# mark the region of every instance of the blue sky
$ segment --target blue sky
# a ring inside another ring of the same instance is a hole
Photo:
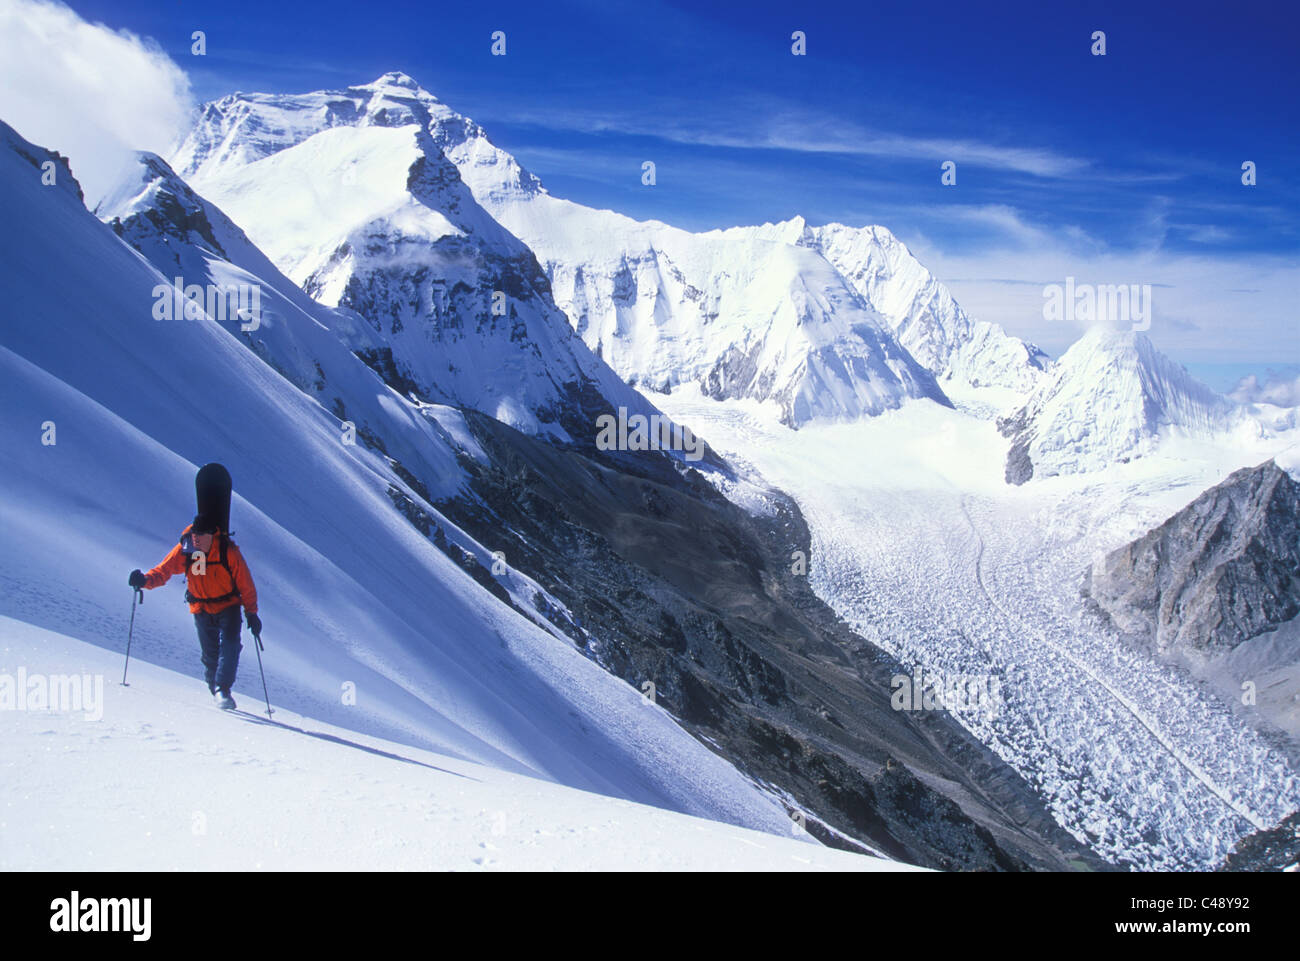
[[[711,4],[329,2],[124,3],[75,0],[70,6],[85,18],[152,38],[188,75],[198,100],[237,90],[298,92],[368,81],[390,69],[402,69],[454,109],[472,117],[559,196],[697,230],[804,215],[812,222],[885,223],[976,313],[1061,353],[1078,331],[1051,327],[1041,318],[1042,286],[1071,275],[1098,283],[1153,283],[1159,291],[1151,337],[1191,367],[1300,363],[1297,264],[1300,259],[1300,73],[1295,66],[1299,15],[1295,4],[1159,3]],[[643,160],[656,162],[658,183],[650,189],[639,182]],[[207,56],[190,56],[191,31],[206,31]],[[492,31],[506,31],[507,56],[490,56]],[[1106,31],[1107,56],[1090,55],[1092,31]],[[957,185],[939,184],[943,160],[957,163]],[[790,54],[794,29],[807,34],[807,57]],[[1257,163],[1258,185],[1240,183],[1245,159]]]

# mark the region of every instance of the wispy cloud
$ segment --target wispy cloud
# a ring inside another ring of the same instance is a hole
[[[1249,375],[1240,379],[1236,386],[1228,395],[1239,403],[1266,403],[1284,407],[1293,407],[1300,406],[1300,375],[1290,376],[1270,372],[1263,384],[1256,375]]]
[[[1184,230],[1188,239],[1196,243],[1217,244],[1225,243],[1233,239],[1233,232],[1213,225],[1198,225],[1179,225],[1180,229]]]
[[[120,177],[134,150],[167,151],[191,117],[190,87],[188,77],[153,41],[86,21],[64,5],[43,0],[3,0],[0,4],[0,116],[27,139],[67,155],[90,205]]]
[[[1043,318],[1044,287],[1074,277],[1077,284],[1138,284],[1153,287],[1150,337],[1180,362],[1253,362],[1269,357],[1300,360],[1300,315],[1296,296],[1300,289],[1300,268],[1293,258],[1282,255],[1248,254],[1197,256],[1166,251],[1094,251],[1049,235],[1035,246],[991,242],[985,249],[952,253],[929,244],[912,246],[914,253],[941,280],[945,282],[970,315],[999,323],[1018,336],[1037,343],[1057,356],[1079,336],[1082,327]],[[1245,277],[1253,283],[1249,289],[1238,286]]]
[[[926,210],[930,215],[980,226],[1000,234],[1005,238],[1026,245],[1040,244],[1051,239],[1049,232],[1026,222],[1017,209],[1008,205],[994,204],[972,205],[951,205],[932,206]]]
[[[817,154],[876,157],[941,162],[952,159],[956,164],[1026,173],[1047,179],[1077,176],[1091,169],[1091,161],[1044,148],[989,143],[971,139],[926,137],[873,129],[841,116],[815,112],[777,99],[734,98],[705,105],[641,101],[630,110],[591,110],[545,111],[543,121],[535,110],[498,113],[497,119],[516,124],[542,126],[549,130],[588,133],[609,133],[650,138],[682,145]]]
[[[933,161],[937,163],[950,160],[957,164],[1027,173],[1048,178],[1074,176],[1090,167],[1087,161],[1043,149],[1003,146],[969,140],[918,137],[873,131],[844,121],[840,118],[824,118],[819,121],[804,117],[783,116],[764,121],[754,131],[741,134],[722,135],[709,131],[674,131],[668,136],[678,142],[752,149],[776,149],[796,152],[825,153]]]

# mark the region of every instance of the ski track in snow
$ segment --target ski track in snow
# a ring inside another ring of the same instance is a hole
[[[946,675],[993,675],[1001,680],[1002,709],[994,713],[954,709],[956,719],[1025,778],[1065,830],[1112,862],[1143,870],[1204,869],[1216,865],[1243,835],[1278,822],[1300,804],[1300,784],[1288,763],[1219,701],[1176,671],[1137,652],[1083,610],[1079,595],[1082,573],[1096,550],[1116,547],[1131,535],[1124,526],[1162,519],[1161,509],[1141,500],[1168,494],[1169,482],[1107,482],[1016,490],[930,479],[918,486],[881,460],[881,479],[862,469],[862,452],[846,448],[845,436],[879,441],[888,426],[854,425],[819,447],[811,431],[790,432],[739,406],[677,396],[662,409],[694,429],[727,458],[756,467],[766,482],[794,497],[812,530],[811,586],[852,628],[909,666]],[[922,422],[902,431],[913,436],[928,427]],[[905,459],[891,443],[889,458]]]

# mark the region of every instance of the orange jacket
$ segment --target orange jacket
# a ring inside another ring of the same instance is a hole
[[[233,605],[242,604],[248,613],[257,613],[257,590],[237,544],[227,538],[226,562],[230,569],[230,573],[219,563],[220,551],[220,537],[224,536],[220,531],[215,535],[209,554],[205,559],[205,571],[201,576],[194,573],[196,563],[191,554],[184,551],[181,543],[177,543],[162,562],[146,573],[145,589],[152,589],[162,586],[174,575],[185,573],[187,580],[187,590],[192,600],[189,607],[191,613],[216,613]],[[202,598],[219,598],[232,592],[237,590],[238,596],[214,603],[206,602]],[[182,542],[191,529],[188,525],[182,533]]]

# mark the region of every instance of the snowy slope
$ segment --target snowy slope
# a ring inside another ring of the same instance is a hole
[[[1234,422],[1229,403],[1157,350],[1143,333],[1094,327],[1069,348],[1024,406],[998,424],[1012,442],[1005,473],[1009,483],[1023,483],[1030,478],[1100,470],[1115,463],[1124,463],[1151,450],[1162,433],[1179,432],[1199,437],[1231,428]]]
[[[554,870],[855,871],[919,869],[813,845],[792,826],[784,838],[585,792],[364,734],[280,708],[268,722],[260,702],[243,696],[238,714],[225,714],[194,700],[191,677],[133,659],[127,688],[120,686],[121,658],[114,652],[8,618],[0,618],[0,676],[73,674],[101,681],[102,696],[74,711],[8,710],[0,770],[0,800],[6,811],[0,831],[0,870],[17,870],[190,870]],[[95,803],[69,784],[93,785]]]
[[[217,459],[232,467],[236,489],[232,523],[258,582],[266,631],[268,680],[284,708],[350,729],[575,787],[781,833],[789,830],[784,811],[642,698],[563,642],[497,601],[394,510],[387,491],[401,482],[385,459],[364,447],[341,445],[338,421],[215,322],[153,320],[154,289],[169,282],[85,209],[65,164],[56,187],[41,186],[39,163],[50,155],[0,126],[0,200],[11,215],[0,243],[5,292],[0,397],[6,411],[0,435],[8,459],[1,480],[0,614],[118,651],[124,644],[129,601],[125,572],[158,562],[191,515],[195,465]],[[198,665],[192,621],[174,583],[150,593],[136,617],[133,657],[196,676]],[[236,695],[245,700],[260,688],[247,644]],[[447,444],[415,421],[423,445]],[[342,704],[343,685],[356,685],[357,706]],[[56,444],[40,443],[47,424],[55,425]],[[191,694],[202,702],[207,690],[194,680]],[[394,400],[395,422],[410,415]]]
[[[491,144],[478,126],[450,110],[404,74],[388,74],[369,85],[299,96],[235,95],[209,105],[173,160],[180,174],[231,215],[289,276],[329,304],[345,301],[367,314],[366,305],[341,295],[358,243],[359,220],[378,214],[380,223],[407,224],[410,214],[400,190],[385,193],[373,184],[395,184],[413,139],[431,156],[428,140],[455,166],[471,200],[447,189],[461,209],[482,206],[543,260],[556,299],[586,343],[630,383],[663,390],[681,382],[698,382],[713,396],[777,400],[789,424],[876,414],[917,396],[948,403],[932,376],[899,346],[887,325],[817,251],[785,242],[721,232],[698,235],[553,198],[518,163]],[[364,237],[394,262],[403,254],[372,225]],[[480,237],[492,233],[476,218],[463,229]],[[429,244],[449,227],[422,226]],[[417,132],[368,128],[418,123]],[[345,190],[340,178],[348,169],[356,174]],[[346,251],[338,246],[340,236],[353,236]]]
[[[481,207],[428,130],[428,108],[395,74],[345,92],[295,98],[235,97],[207,106],[192,136],[173,158],[181,177],[229,216],[286,276],[320,303],[354,309],[372,329],[356,329],[348,345],[366,353],[392,384],[434,402],[473,407],[527,432],[565,439],[594,435],[594,414],[611,407],[651,413],[653,408],[588,351],[550,297],[547,280],[532,253]]]
[[[259,293],[256,321],[229,313],[225,319],[213,319],[299,388],[342,419],[354,424],[362,440],[382,436],[385,452],[415,476],[434,497],[455,495],[463,478],[454,456],[461,447],[453,436],[458,415],[448,409],[416,404],[393,391],[345,345],[381,346],[380,339],[354,312],[320,306],[284,276],[225,214],[196,194],[157,155],[139,154],[137,169],[101,201],[95,213],[161,272],[166,280],[201,285],[257,286]]]

